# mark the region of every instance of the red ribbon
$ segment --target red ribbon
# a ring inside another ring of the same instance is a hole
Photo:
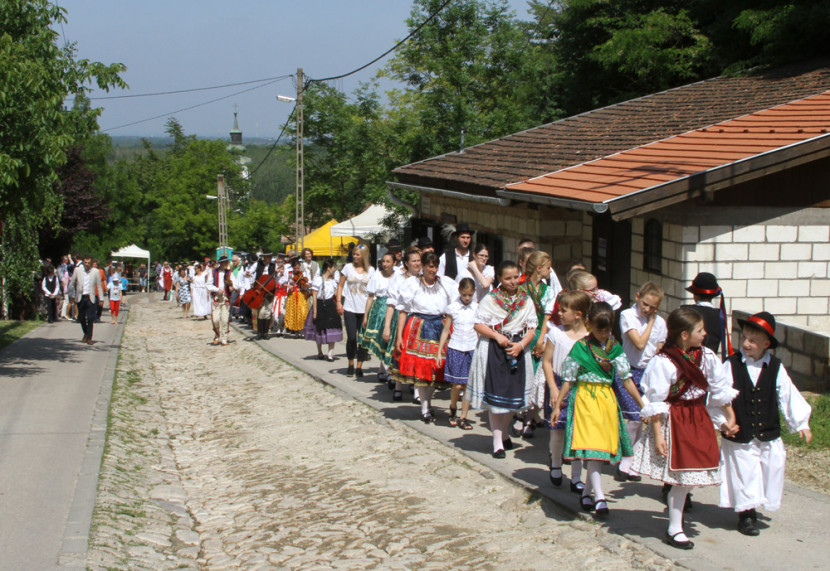
[[[692,292],[695,293],[705,295],[709,295],[713,296],[721,294],[722,290],[720,288],[713,290],[706,290],[692,286],[691,287]]]
[[[770,336],[774,338],[775,334],[774,330],[768,322],[761,318],[754,316],[749,316],[748,321],[760,327],[767,332]]]

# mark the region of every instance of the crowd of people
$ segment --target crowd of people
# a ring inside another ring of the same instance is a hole
[[[57,266],[49,259],[44,260],[37,282],[37,291],[48,323],[53,323],[61,320],[76,321],[82,325],[84,343],[93,344],[92,335],[94,324],[100,323],[106,301],[108,302],[111,324],[116,324],[121,306],[126,303],[123,299],[127,294],[130,277],[135,273],[146,275],[146,265],[142,264],[137,271],[128,264],[110,260],[102,267],[99,260],[79,254],[68,254],[63,256]]]
[[[739,322],[742,337],[737,352],[730,347],[722,292],[714,275],[701,272],[687,288],[695,301],[659,316],[664,290],[653,281],[642,285],[631,308],[623,308],[620,296],[599,288],[596,278],[578,261],[566,268],[564,288],[552,268],[551,256],[526,239],[520,243],[516,261],[505,261],[493,268],[486,245],[471,246],[471,229],[459,223],[451,250],[438,255],[427,237],[405,249],[393,239],[375,268],[366,245],[358,245],[342,269],[329,258],[318,264],[309,248],[295,256],[264,252],[257,256],[218,260],[206,280],[213,316],[215,344],[227,344],[228,319],[248,320],[260,340],[275,335],[312,340],[319,359],[333,361],[336,344],[346,338],[347,376],[362,377],[364,362],[377,357],[379,381],[388,384],[392,401],[400,402],[409,391],[424,423],[436,423],[435,390],[450,389],[448,426],[471,430],[470,410],[488,412],[493,458],[505,458],[516,437],[528,438],[544,427],[549,433],[550,482],[554,487],[564,484],[563,465],[570,464],[570,489],[579,495],[582,508],[601,517],[610,512],[600,477],[603,465],[614,465],[617,482],[640,481],[643,475],[661,482],[670,520],[663,541],[681,550],[694,547],[684,532],[683,515],[691,507],[691,489],[697,486],[720,486],[720,506],[735,510],[741,534],[759,535],[756,509],[778,510],[783,488],[785,450],[780,435],[779,409],[787,428],[810,441],[810,406],[794,386],[783,365],[769,350],[776,348],[775,317],[764,311]]]
[[[487,246],[471,244],[472,232],[465,224],[457,225],[451,249],[439,255],[427,237],[405,249],[393,238],[375,268],[368,247],[358,243],[341,269],[331,258],[317,262],[311,249],[279,255],[269,251],[182,264],[160,263],[155,271],[164,300],[179,303],[183,318],[211,319],[215,345],[227,346],[231,318],[249,323],[257,339],[279,336],[312,340],[319,360],[334,361],[336,344],[345,340],[347,376],[364,377],[363,364],[376,357],[379,381],[388,385],[393,402],[400,402],[408,392],[426,424],[438,421],[433,401],[436,390],[450,389],[447,425],[471,431],[470,410],[487,411],[494,459],[506,458],[515,438],[530,438],[544,428],[548,433],[550,485],[563,486],[565,464],[570,466],[569,490],[579,495],[582,508],[602,518],[610,513],[601,478],[603,465],[614,465],[614,479],[623,484],[646,476],[661,483],[670,521],[663,541],[681,550],[694,547],[684,532],[683,517],[692,505],[690,491],[697,486],[720,486],[720,506],[736,511],[741,534],[758,536],[757,509],[778,510],[783,492],[785,454],[779,410],[787,429],[810,441],[810,406],[797,390],[780,361],[770,351],[777,346],[774,315],[762,311],[740,322],[740,346],[733,353],[727,332],[724,296],[715,275],[701,272],[686,289],[695,301],[659,316],[665,293],[657,282],[644,283],[627,309],[619,296],[602,289],[583,263],[574,262],[564,270],[564,288],[552,268],[551,256],[529,240],[520,241],[516,260],[490,266]],[[69,275],[47,267],[42,286],[50,300],[69,290],[88,343],[107,291],[114,323],[123,289],[118,266],[98,270],[95,261],[85,257]]]

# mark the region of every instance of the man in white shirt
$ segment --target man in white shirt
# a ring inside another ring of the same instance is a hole
[[[74,271],[71,282],[74,286],[75,298],[78,308],[78,318],[84,334],[82,342],[92,346],[93,326],[97,317],[97,305],[103,305],[103,300],[98,296],[98,292],[103,292],[99,270],[92,267],[92,261],[90,256],[84,256],[82,265],[78,266]]]
[[[470,247],[472,236],[472,232],[469,226],[465,223],[457,224],[456,231],[456,236],[457,246],[449,250],[440,256],[439,261],[438,275],[450,277],[458,283],[465,277],[473,277],[469,270],[468,265],[473,259]]]
[[[219,267],[212,270],[208,277],[207,286],[208,291],[212,293],[212,319],[215,336],[213,344],[228,346],[230,298],[234,289],[232,275],[229,268],[229,260],[228,256],[222,256],[218,261]]]

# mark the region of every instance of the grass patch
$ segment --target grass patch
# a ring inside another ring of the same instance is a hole
[[[812,434],[812,440],[809,445],[805,444],[804,440],[799,437],[798,433],[790,434],[783,419],[781,419],[782,433],[782,438],[787,446],[792,446],[809,450],[826,450],[830,449],[830,395],[820,395],[806,399],[812,407],[812,412],[810,420],[810,427]]]
[[[0,321],[0,350],[18,339],[42,324],[42,322],[37,320],[25,321],[18,321],[13,320],[9,321]]]

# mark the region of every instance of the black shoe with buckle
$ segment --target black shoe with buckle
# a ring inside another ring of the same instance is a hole
[[[578,481],[571,481],[570,484],[570,488],[571,492],[581,494],[582,492],[585,488],[585,484],[583,482],[576,480]]]
[[[556,467],[550,466],[549,471],[549,475],[552,486],[560,487],[563,482],[563,478],[562,471],[561,467]]]
[[[500,449],[492,453],[494,459],[503,459],[507,456],[504,449]]]

